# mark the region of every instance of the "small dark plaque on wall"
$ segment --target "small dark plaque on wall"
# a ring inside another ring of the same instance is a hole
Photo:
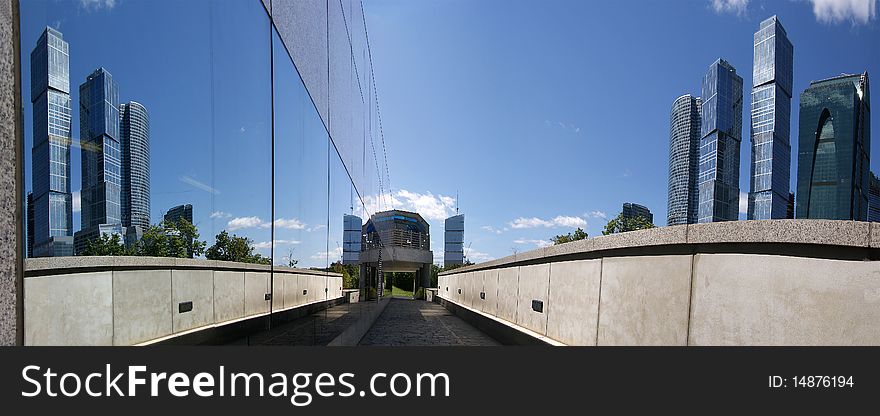
[[[180,302],[178,306],[179,313],[184,313],[192,311],[193,307],[193,303],[192,301],[188,301],[186,302]]]
[[[308,290],[306,288],[305,290],[304,288],[303,293],[304,296],[307,295]]]
[[[459,287],[458,292],[458,294],[461,294],[461,290]]]
[[[543,301],[539,300],[532,300],[532,309],[537,312],[542,313],[543,313]]]
[[[268,301],[272,299],[272,294],[270,293],[266,293],[264,297],[264,300]]]
[[[485,292],[480,292],[480,299],[485,300]]]

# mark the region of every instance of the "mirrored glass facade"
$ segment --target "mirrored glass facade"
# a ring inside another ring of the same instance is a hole
[[[868,73],[853,75],[846,75],[814,82],[801,94],[799,121],[798,180],[796,218],[855,220],[865,221],[868,217],[870,174],[870,113]]]
[[[135,100],[120,105],[120,114],[121,178],[121,216],[123,226],[147,228],[150,224],[150,155],[149,118],[146,108]]]
[[[667,225],[676,225],[696,223],[697,219],[699,195],[697,184],[697,179],[699,171],[699,161],[702,101],[700,97],[695,97],[687,94],[676,99],[670,112],[668,194],[668,204]]]
[[[444,249],[444,267],[448,267],[452,265],[459,265],[464,264],[464,214],[449,217],[445,220],[444,235],[445,248]]]
[[[739,196],[739,174],[743,95],[743,79],[736,74],[735,68],[722,58],[711,65],[702,82],[702,110],[700,151],[698,185],[699,192],[698,223],[734,220],[738,219]]]
[[[32,202],[28,221],[31,225],[28,230],[30,254],[37,257],[70,255],[73,251],[73,201],[71,189],[71,122],[72,114],[69,81],[69,44],[64,40],[61,32],[50,27],[40,26],[42,31],[30,56],[30,88],[32,123],[32,152],[31,156]]]
[[[790,143],[790,117],[793,58],[793,48],[778,18],[774,16],[760,23],[760,28],[754,35],[753,89],[751,95],[751,142],[750,189],[748,203],[748,218],[752,220],[786,218],[789,194],[791,148]]]

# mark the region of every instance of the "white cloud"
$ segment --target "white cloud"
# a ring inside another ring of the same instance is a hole
[[[334,260],[339,258],[342,256],[343,250],[341,247],[336,247],[338,248],[327,251],[318,252],[311,256],[311,259],[316,260]]]
[[[288,219],[280,218],[274,221],[275,228],[296,229],[302,229],[306,228],[306,225],[297,219]],[[270,228],[271,224],[269,223],[265,223],[260,225],[263,228]]]
[[[739,213],[744,214],[746,214],[748,209],[748,194],[745,192],[740,192],[739,199]]]
[[[328,228],[327,227],[327,226],[323,224],[319,224],[306,230],[309,232],[312,232],[324,229]]]
[[[215,211],[210,214],[210,218],[213,219],[230,218],[232,215],[229,213],[221,211]]]
[[[482,226],[481,229],[490,233],[499,234],[500,234],[506,230],[506,228],[502,229],[498,229],[491,226]]]
[[[570,131],[576,133],[578,133],[582,130],[577,126],[571,123],[565,123],[561,121],[557,121],[555,124],[550,122],[550,121],[545,119],[544,122],[546,126],[551,127],[557,127],[561,129]]]
[[[586,227],[587,223],[585,219],[575,216],[560,216],[547,220],[535,217],[528,218],[520,217],[509,223],[510,228],[515,229],[535,228],[542,227],[548,228],[555,227],[565,227],[569,228],[578,227]]]
[[[227,227],[229,231],[233,231],[238,229],[253,228],[263,226],[264,222],[259,218],[255,216],[251,216],[249,217],[238,217],[233,219],[228,222]]]
[[[216,189],[193,178],[184,175],[179,177],[180,181],[196,188],[212,194],[220,194],[220,191]]]
[[[846,21],[850,21],[853,25],[858,24],[865,24],[876,17],[877,4],[877,0],[810,0],[813,5],[813,11],[816,18],[819,22],[826,23],[840,23]]]
[[[75,212],[80,212],[81,210],[81,195],[80,191],[74,191],[72,194],[72,211]]]
[[[607,219],[607,214],[603,211],[597,210],[590,211],[590,212],[586,215],[592,218],[596,218]]]
[[[526,239],[520,238],[521,239],[514,240],[513,243],[516,244],[532,244],[537,246],[538,247],[544,247],[548,246],[552,244],[549,240],[529,239]]]
[[[116,0],[79,0],[80,7],[88,11],[104,9],[110,10],[114,8],[116,4]]]
[[[291,240],[278,239],[274,240],[275,246],[286,245],[293,245],[300,244],[300,241],[296,240]],[[258,249],[267,249],[272,247],[272,242],[266,241],[264,242],[254,243],[254,247]]]
[[[745,15],[749,1],[750,0],[711,0],[711,6],[716,13],[732,13],[741,16]]]
[[[394,208],[418,213],[427,220],[444,220],[453,214],[456,201],[454,197],[442,195],[435,195],[431,192],[419,193],[402,189],[393,194],[387,193],[379,195],[368,195],[364,197],[364,204],[367,213],[373,214]],[[358,206],[355,210],[355,214],[365,219],[368,215],[364,213],[364,209]]]
[[[467,260],[471,262],[478,263],[488,261],[495,258],[487,253],[477,251],[473,249],[465,248],[465,252],[464,255]]]

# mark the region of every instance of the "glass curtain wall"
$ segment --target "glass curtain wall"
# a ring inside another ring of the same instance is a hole
[[[366,221],[374,212],[390,208],[380,118],[362,6],[359,1],[278,2],[276,13],[292,20],[279,25],[269,17],[273,2],[257,0],[218,1],[206,0],[168,0],[109,2],[67,2],[32,0],[21,4],[22,96],[31,97],[32,75],[37,79],[42,72],[31,69],[32,50],[36,68],[49,61],[68,66],[54,72],[69,74],[69,121],[69,171],[63,179],[71,186],[69,212],[55,213],[73,222],[57,243],[71,244],[68,256],[119,255],[154,257],[181,257],[263,264],[270,277],[246,276],[244,285],[266,285],[270,311],[275,312],[338,295],[339,287],[358,288],[358,265],[342,267],[343,215],[354,214]],[[120,224],[104,224],[75,252],[72,246],[73,234],[81,230],[83,155],[103,156],[99,147],[83,146],[80,131],[79,87],[99,67],[111,75],[118,86],[118,104],[139,103],[149,115],[149,197],[147,201],[108,201],[119,205],[145,203],[150,214],[148,227],[125,227]],[[26,150],[24,200],[46,174],[33,159],[50,157],[32,150],[52,122],[38,100],[25,100]],[[38,42],[47,30],[69,45],[67,60],[51,59]],[[300,275],[324,275],[324,284],[307,294],[293,290]],[[29,233],[49,229],[50,224],[39,223]],[[22,221],[48,219],[48,213]],[[331,272],[344,275],[340,284]]]

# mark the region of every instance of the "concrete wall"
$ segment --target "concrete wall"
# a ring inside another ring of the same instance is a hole
[[[461,307],[484,313],[521,331],[571,345],[880,345],[880,261],[873,236],[863,235],[873,224],[796,221],[787,226],[814,231],[814,240],[773,223],[756,235],[738,234],[734,224],[701,225],[692,233],[678,235],[667,229],[657,239],[694,238],[704,241],[672,247],[643,246],[647,233],[632,239],[630,246],[619,241],[592,242],[552,249],[558,255],[547,255],[547,250],[454,270],[439,276],[438,296]],[[482,286],[486,300],[466,295]],[[543,313],[532,309],[533,300],[543,301]],[[709,236],[733,245],[708,243]],[[748,222],[745,227],[751,231],[762,225]],[[667,254],[671,251],[693,251],[685,254]],[[763,240],[741,245],[743,240]],[[463,288],[463,295],[457,295],[457,288]]]
[[[22,138],[21,101],[18,22],[18,0],[0,0],[0,173],[0,235],[0,346],[21,344],[22,335],[21,307],[22,247],[23,241],[22,228],[23,215],[22,210]]]
[[[336,274],[290,269],[270,272],[268,267],[226,263],[224,271],[221,262],[190,260],[177,267],[148,269],[144,264],[151,259],[128,258],[129,263],[137,263],[139,268],[127,271],[125,260],[102,258],[77,258],[73,259],[36,259],[24,282],[26,297],[24,301],[25,328],[24,343],[28,345],[136,345],[200,329],[219,326],[250,317],[268,315],[271,305],[265,294],[272,294],[274,311],[280,311],[342,297],[342,277]],[[184,302],[192,302],[191,311],[180,312],[179,305]],[[67,267],[49,267],[62,261]],[[302,296],[302,289],[308,289],[308,296]],[[78,261],[82,267],[70,267]],[[155,261],[165,264],[168,260]]]

